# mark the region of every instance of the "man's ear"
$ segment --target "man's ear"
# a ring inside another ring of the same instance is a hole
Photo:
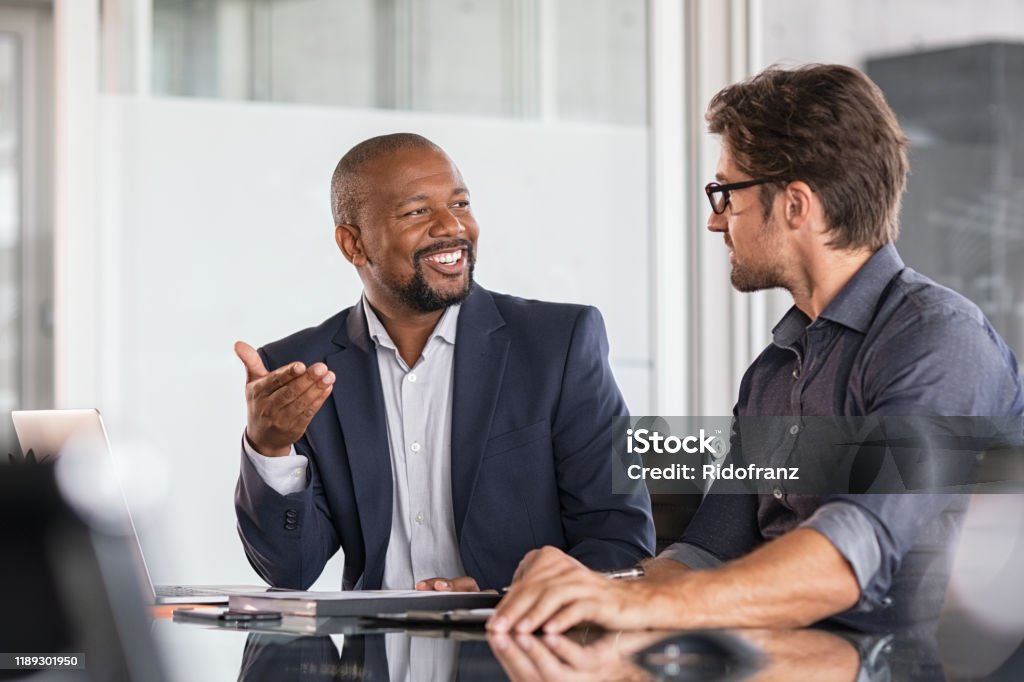
[[[802,181],[793,181],[788,184],[783,191],[783,205],[784,217],[789,226],[794,229],[798,229],[806,225],[811,219],[816,197],[809,185]]]
[[[340,224],[336,226],[335,235],[336,242],[340,250],[348,261],[357,267],[361,267],[367,263],[367,258],[363,248],[363,243],[361,237],[361,231],[358,226],[347,224]]]

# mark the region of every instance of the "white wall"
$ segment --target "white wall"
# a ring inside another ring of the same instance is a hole
[[[459,165],[469,185],[481,231],[477,280],[489,288],[528,297],[597,304],[609,326],[613,368],[634,414],[649,408],[647,140],[644,128],[544,124],[418,114],[195,100],[167,100],[107,95],[100,98],[101,282],[77,282],[77,286],[101,288],[102,385],[95,386],[95,401],[106,416],[113,441],[139,440],[152,446],[167,466],[169,493],[157,517],[139,531],[156,582],[253,581],[235,532],[232,499],[245,416],[242,369],[231,349],[236,338],[258,345],[316,323],[356,301],[361,289],[353,269],[335,249],[328,197],[329,179],[339,157],[356,142],[377,134],[405,130],[423,133],[444,147]],[[72,375],[96,364],[95,356],[70,344],[64,368]],[[337,589],[341,570],[328,570],[320,586]]]

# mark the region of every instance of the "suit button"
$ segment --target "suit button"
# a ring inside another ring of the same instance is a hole
[[[285,524],[285,529],[288,530],[294,530],[298,527],[295,523],[289,522]]]
[[[294,519],[298,516],[296,510],[292,509],[288,509],[285,513],[285,516],[290,519]]]

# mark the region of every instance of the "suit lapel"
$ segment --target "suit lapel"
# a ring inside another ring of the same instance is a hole
[[[391,528],[393,497],[391,463],[386,417],[375,346],[369,334],[362,302],[350,309],[344,327],[334,339],[341,349],[324,360],[336,377],[333,393],[333,400],[342,431],[351,473],[365,549],[364,587],[379,587],[382,579],[385,554]]]
[[[485,444],[488,437],[504,374],[509,343],[504,321],[489,291],[475,285],[473,291],[463,304],[458,321],[454,359],[451,448],[451,475],[453,510],[457,537],[461,539],[463,525],[475,484]]]

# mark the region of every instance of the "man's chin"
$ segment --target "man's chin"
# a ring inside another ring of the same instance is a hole
[[[738,291],[744,293],[749,293],[777,288],[785,286],[779,280],[777,276],[766,273],[751,273],[740,268],[734,267],[730,274],[731,285]]]
[[[425,278],[425,283],[433,298],[452,302],[447,305],[452,305],[465,299],[471,289],[473,282],[471,273],[467,270],[456,275],[439,275],[439,273],[430,273],[436,276]]]
[[[469,294],[472,287],[472,280],[458,286],[438,287],[427,286],[426,291],[422,290],[406,297],[406,302],[413,308],[422,312],[435,312],[463,302]]]
[[[472,285],[472,281],[466,281],[455,287],[447,288],[439,290],[435,288],[434,293],[436,298],[444,302],[444,308],[461,303],[466,299],[470,292]]]

